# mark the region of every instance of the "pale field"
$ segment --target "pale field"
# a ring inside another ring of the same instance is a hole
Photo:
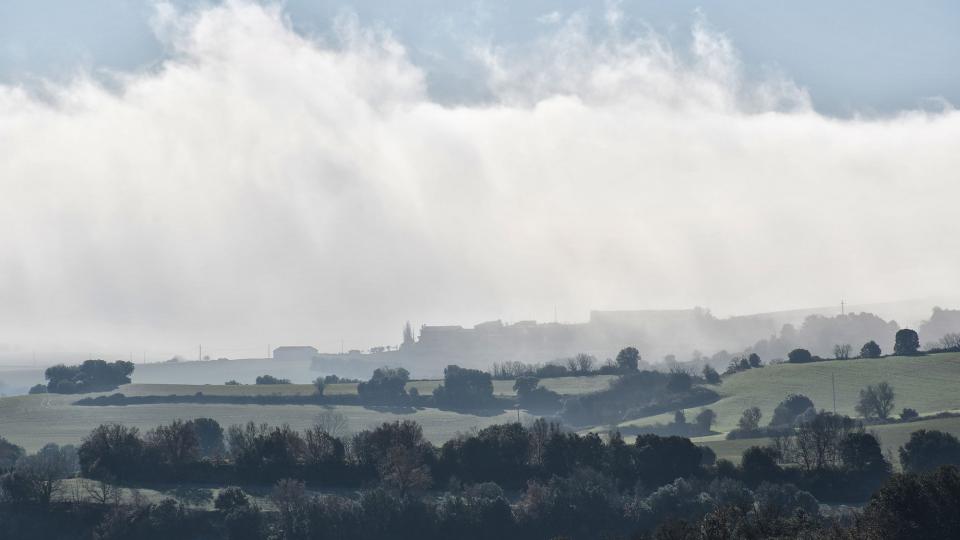
[[[198,392],[208,395],[244,396],[253,395],[310,395],[314,393],[314,386],[309,384],[267,385],[223,385],[219,384],[203,385],[175,384],[128,384],[116,390],[128,396],[161,395],[193,395]],[[543,379],[540,385],[564,395],[575,395],[605,389],[615,377],[610,375],[599,375],[590,377],[571,377]],[[422,396],[431,394],[435,388],[441,384],[442,380],[413,380],[406,384],[407,389],[416,388]],[[338,383],[327,385],[324,390],[325,395],[355,395],[357,383]],[[516,396],[513,388],[514,380],[493,380],[495,396]]]
[[[47,443],[76,444],[97,425],[107,422],[116,422],[146,430],[178,418],[185,419],[208,417],[215,419],[224,427],[249,422],[276,424],[288,423],[298,431],[312,426],[321,411],[330,410],[341,413],[348,419],[351,430],[356,431],[387,421],[410,419],[421,423],[426,438],[438,445],[460,433],[482,428],[492,424],[516,421],[518,412],[512,410],[488,416],[433,409],[415,409],[403,410],[354,406],[193,404],[160,404],[117,406],[79,406],[71,404],[81,396],[46,394],[0,398],[0,435],[30,451],[35,451]],[[521,410],[520,417],[522,422],[532,422],[534,418]]]

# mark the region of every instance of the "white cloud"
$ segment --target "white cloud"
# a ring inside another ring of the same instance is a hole
[[[537,22],[541,24],[550,25],[556,24],[561,21],[562,17],[561,13],[555,10],[543,14],[537,17]]]
[[[555,303],[567,319],[583,318],[590,308],[683,307],[698,304],[729,312],[820,304],[844,297],[857,302],[956,292],[960,255],[952,246],[960,117],[957,112],[906,112],[894,118],[837,120],[813,112],[806,92],[784,77],[752,82],[744,77],[733,45],[698,25],[692,51],[674,52],[661,39],[590,38],[577,16],[561,22],[554,36],[525,51],[482,50],[494,103],[446,108],[430,100],[422,73],[388,34],[345,22],[335,43],[312,42],[292,32],[279,11],[240,2],[189,14],[164,10],[156,23],[176,54],[152,72],[123,75],[116,92],[81,76],[65,87],[52,85],[43,99],[11,85],[0,90],[0,343],[93,343],[110,350],[148,345],[153,350],[183,352],[199,341],[222,347],[305,342],[334,350],[343,336],[348,347],[397,341],[402,321],[471,323],[483,318],[551,318]]]

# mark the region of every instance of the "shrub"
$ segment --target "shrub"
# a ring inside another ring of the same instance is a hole
[[[919,413],[915,409],[909,408],[903,408],[899,418],[903,421],[909,421],[915,419],[919,417]]]
[[[215,457],[225,454],[224,437],[224,430],[217,421],[211,418],[198,418],[188,422],[192,428],[196,435],[201,456],[206,457]]]
[[[268,374],[256,377],[255,384],[260,385],[284,385],[291,384],[291,380],[287,379],[278,378]]]
[[[47,386],[49,392],[58,393],[81,393],[112,390],[123,384],[129,384],[131,381],[130,377],[135,367],[132,362],[120,361],[109,363],[103,360],[88,360],[77,366],[66,366],[62,364],[46,368],[45,377],[49,382]]]
[[[759,408],[754,406],[744,410],[741,417],[738,422],[738,428],[742,431],[749,432],[756,431],[759,427],[759,422],[762,416],[762,414]]]
[[[679,393],[689,391],[692,385],[692,378],[686,372],[680,371],[674,371],[670,373],[667,385],[667,389],[671,392]]]
[[[744,482],[751,486],[755,486],[759,485],[763,482],[776,481],[782,476],[783,471],[777,463],[780,456],[775,449],[768,447],[763,447],[753,446],[743,452],[741,462],[741,469]]]
[[[527,409],[538,410],[557,410],[560,406],[561,398],[559,394],[546,388],[539,386],[539,380],[535,377],[520,377],[516,379],[513,387],[517,394],[519,405]]]
[[[80,466],[84,476],[93,479],[114,479],[122,481],[134,474],[139,466],[144,444],[139,437],[139,430],[135,427],[129,427],[119,424],[104,424],[92,430],[83,440],[78,452]]]
[[[239,507],[244,507],[249,506],[249,498],[240,487],[228,487],[219,492],[215,500],[214,505],[215,509],[222,512],[230,512]]]
[[[640,354],[636,348],[632,347],[627,347],[618,352],[616,359],[616,363],[620,370],[624,372],[637,371],[639,366]]]
[[[807,396],[800,394],[790,394],[775,408],[773,416],[769,425],[773,427],[782,426],[789,426],[793,425],[799,416],[803,414],[809,409],[815,408],[813,402]]]
[[[960,465],[960,442],[954,435],[935,430],[919,430],[912,433],[909,440],[899,450],[899,457],[903,469],[908,472],[920,472],[933,470],[942,465]]]
[[[449,365],[444,370],[444,382],[433,391],[433,396],[437,405],[460,408],[483,407],[493,402],[493,387],[491,375],[484,371],[460,367],[456,365]]]
[[[716,413],[712,409],[706,408],[699,412],[695,418],[695,421],[698,426],[703,432],[707,433],[711,432],[711,428],[717,417]]]
[[[703,377],[705,381],[709,384],[721,384],[721,379],[720,375],[711,365],[704,365],[702,372]]]
[[[875,341],[871,340],[864,344],[861,349],[860,354],[861,358],[878,358],[881,356],[882,352],[880,347]]]
[[[25,455],[24,449],[21,447],[10,442],[6,439],[0,436],[0,470],[5,469],[9,469],[13,467],[19,459]]]
[[[956,468],[945,467],[928,474],[896,474],[873,495],[863,514],[863,531],[856,531],[846,538],[886,538],[897,539],[960,538],[960,514],[956,510],[960,502],[960,474]]]
[[[900,329],[895,336],[894,355],[915,355],[919,349],[919,337],[916,331],[909,329]]]
[[[793,363],[808,363],[813,361],[813,358],[811,354],[807,349],[798,348],[793,350],[788,353],[788,362]]]
[[[358,383],[357,390],[358,394],[363,401],[370,403],[392,404],[405,403],[407,396],[405,387],[409,379],[409,372],[403,368],[396,368],[382,367],[375,370],[370,380]]]

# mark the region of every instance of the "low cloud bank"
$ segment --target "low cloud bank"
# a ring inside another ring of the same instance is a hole
[[[735,49],[724,37],[699,24],[690,51],[673,51],[658,37],[622,38],[612,16],[605,36],[590,35],[576,16],[558,24],[555,34],[524,50],[478,47],[490,103],[446,107],[429,98],[423,73],[389,34],[342,19],[336,39],[320,42],[294,33],[278,9],[232,1],[223,6],[185,13],[161,7],[156,26],[173,51],[171,58],[148,72],[116,74],[110,86],[86,76],[36,92],[0,85],[0,341],[27,347],[88,345],[106,351],[191,351],[196,343],[209,343],[212,355],[258,355],[266,343],[312,343],[325,350],[397,343],[403,321],[470,324],[485,319],[551,319],[557,305],[562,319],[586,319],[588,309],[704,306],[731,313],[833,303],[843,298],[867,301],[959,293],[960,251],[952,248],[960,162],[960,116],[950,108],[938,113],[906,111],[894,118],[838,120],[815,113],[804,90],[782,76],[756,82],[744,78]]]

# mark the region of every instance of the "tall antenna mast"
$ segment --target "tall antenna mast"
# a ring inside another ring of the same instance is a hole
[[[841,313],[842,315],[845,314],[845,302],[842,298],[841,300]]]

